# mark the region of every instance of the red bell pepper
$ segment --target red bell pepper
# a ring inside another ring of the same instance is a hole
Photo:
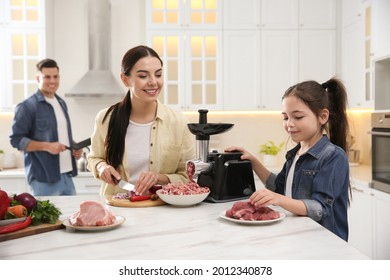
[[[11,200],[6,192],[2,190],[0,190],[0,220],[4,218],[8,211],[8,207],[10,206],[11,202]]]
[[[130,197],[130,201],[133,202],[142,201],[150,199],[151,197],[150,195],[142,196],[144,195],[139,195],[137,196],[132,196]]]

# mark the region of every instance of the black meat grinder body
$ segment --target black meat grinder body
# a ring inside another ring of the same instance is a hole
[[[207,123],[207,110],[198,110],[199,114],[199,124],[193,123],[188,124],[189,130],[196,136],[197,144],[197,159],[187,161],[187,173],[191,180],[196,180],[197,184],[202,187],[206,186],[210,188],[210,193],[205,201],[212,202],[224,202],[244,199],[249,197],[255,190],[254,178],[251,163],[247,160],[240,160],[242,152],[234,152],[220,153],[216,151],[208,152],[208,146],[210,135],[219,134],[227,131],[231,129],[234,124],[215,123]]]

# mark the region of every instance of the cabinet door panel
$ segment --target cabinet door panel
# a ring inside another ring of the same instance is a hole
[[[336,5],[335,0],[299,0],[299,24],[301,28],[313,28],[317,29],[330,28],[336,28],[336,16],[337,14],[336,9]]]
[[[258,28],[260,24],[260,1],[256,0],[239,0],[241,1],[233,0],[223,0],[223,19],[224,17],[223,27],[226,29],[251,29]]]
[[[342,34],[342,51],[341,55],[342,59],[342,76],[348,95],[348,103],[351,108],[365,107],[365,99],[364,101],[365,93],[365,62],[364,57],[365,53],[364,48],[364,28],[363,21],[361,20],[343,29]]]
[[[259,69],[259,59],[258,55],[260,51],[259,40],[259,34],[255,31],[231,31],[225,32],[224,39],[225,53],[223,62],[224,76],[224,89],[223,93],[224,105],[224,109],[230,110],[239,109],[255,109],[259,103],[259,80],[260,76]]]
[[[372,196],[369,190],[363,188],[358,186],[353,186],[352,191],[352,198],[350,206],[348,210],[349,237],[348,242],[353,246],[361,251],[368,256],[372,258],[373,254],[373,244],[372,240],[373,236],[373,221],[372,217],[373,213],[372,206]],[[353,185],[353,182],[350,183]]]
[[[389,221],[390,213],[390,194],[379,191],[375,191],[375,207],[373,217],[375,220],[374,236],[375,244],[375,251],[374,255],[375,259],[383,259],[390,260],[390,243],[389,239],[390,233],[390,225]]]
[[[264,31],[262,33],[261,70],[261,101],[263,108],[280,110],[281,106],[281,99],[286,89],[297,82],[297,66],[298,40],[297,31]]]
[[[298,0],[262,0],[261,9],[261,24],[262,28],[273,29],[294,29],[298,28]]]
[[[326,81],[336,75],[336,31],[332,30],[319,30],[313,31],[305,30],[301,30],[299,38],[300,43],[299,46],[299,80],[302,81],[312,79],[321,83]]]

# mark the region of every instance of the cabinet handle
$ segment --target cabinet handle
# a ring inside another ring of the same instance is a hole
[[[352,187],[352,190],[355,191],[360,192],[364,192],[364,190],[356,188],[357,187]]]
[[[86,188],[100,188],[100,185],[85,185]]]

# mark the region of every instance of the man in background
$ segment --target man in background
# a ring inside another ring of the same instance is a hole
[[[67,108],[65,101],[56,94],[60,81],[59,68],[55,60],[49,59],[44,59],[37,64],[37,76],[38,88],[37,92],[17,105],[11,131],[10,142],[13,147],[24,152],[24,161],[27,180],[32,190],[33,195],[41,196],[62,195],[75,195],[76,192],[72,177],[77,175],[77,171],[76,160],[80,158],[82,150],[73,150],[70,148],[73,141],[70,120]]]

